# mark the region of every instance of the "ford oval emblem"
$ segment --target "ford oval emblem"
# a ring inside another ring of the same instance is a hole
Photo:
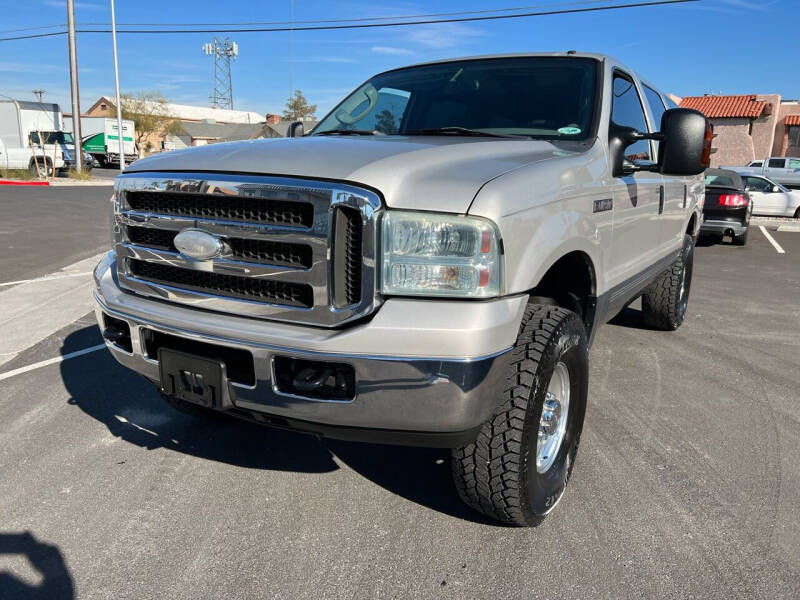
[[[222,250],[223,246],[219,238],[209,233],[199,229],[184,229],[174,237],[174,245],[182,255],[195,260],[207,260],[218,256]]]

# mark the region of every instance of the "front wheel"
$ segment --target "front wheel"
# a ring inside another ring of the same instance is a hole
[[[506,383],[498,409],[492,418],[484,424],[474,442],[452,451],[452,470],[457,491],[466,504],[490,517],[516,526],[534,526],[541,522],[555,507],[562,497],[570,477],[577,452],[584,419],[588,386],[588,347],[585,327],[576,313],[556,306],[531,304],[526,309],[507,370]]]
[[[680,327],[684,319],[687,307],[692,278],[694,243],[690,235],[685,235],[681,252],[669,268],[652,283],[645,291],[642,297],[642,307],[644,322],[647,326],[660,330],[673,331]]]

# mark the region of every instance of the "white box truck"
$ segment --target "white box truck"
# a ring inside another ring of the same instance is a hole
[[[32,172],[41,176],[54,174],[54,170],[65,169],[74,163],[74,143],[71,135],[63,130],[63,116],[58,104],[8,99],[0,101],[0,168],[9,169],[28,169]]]
[[[116,118],[94,117],[81,117],[81,125],[82,145],[85,153],[90,154],[101,166],[112,165],[118,166],[120,161],[118,123]],[[126,164],[131,163],[139,158],[134,144],[135,130],[133,121],[123,119],[122,123],[123,131],[123,146]],[[71,129],[71,123],[67,123],[67,129]]]

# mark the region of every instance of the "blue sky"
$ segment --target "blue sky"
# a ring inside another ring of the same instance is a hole
[[[682,96],[709,93],[779,93],[785,98],[800,99],[800,79],[797,66],[800,0],[701,0],[696,3],[561,16],[374,29],[304,32],[294,33],[294,87],[303,91],[311,103],[319,104],[318,117],[370,75],[389,68],[432,59],[490,53],[576,49],[613,54],[666,91]],[[160,90],[170,101],[208,106],[213,74],[211,58],[202,54],[201,45],[214,36],[210,34],[153,35],[119,35],[121,86],[123,91]],[[240,57],[233,67],[234,108],[279,113],[290,91],[290,33],[241,33],[230,36],[239,43]],[[46,89],[45,99],[70,110],[67,41],[63,36],[0,43],[0,94],[33,100],[32,89]],[[117,23],[197,23],[289,20],[290,0],[227,2],[204,0],[117,0]],[[552,7],[568,0],[538,0],[390,2],[294,0],[294,19],[343,19],[526,6]],[[114,94],[110,35],[84,33],[77,37],[82,108],[86,108],[102,94]],[[3,1],[0,31],[65,23],[65,0]],[[110,21],[108,0],[76,0],[77,26]],[[577,0],[568,4],[596,5],[599,0]],[[0,33],[0,37],[25,33]]]

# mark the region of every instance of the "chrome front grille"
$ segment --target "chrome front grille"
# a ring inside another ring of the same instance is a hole
[[[204,309],[255,317],[333,327],[369,313],[376,306],[375,277],[375,218],[381,202],[373,192],[342,184],[276,177],[190,173],[131,173],[118,177],[115,192],[115,244],[120,285],[131,292]],[[186,228],[200,229],[219,238],[222,249],[218,257],[197,261],[178,252],[173,238]]]

